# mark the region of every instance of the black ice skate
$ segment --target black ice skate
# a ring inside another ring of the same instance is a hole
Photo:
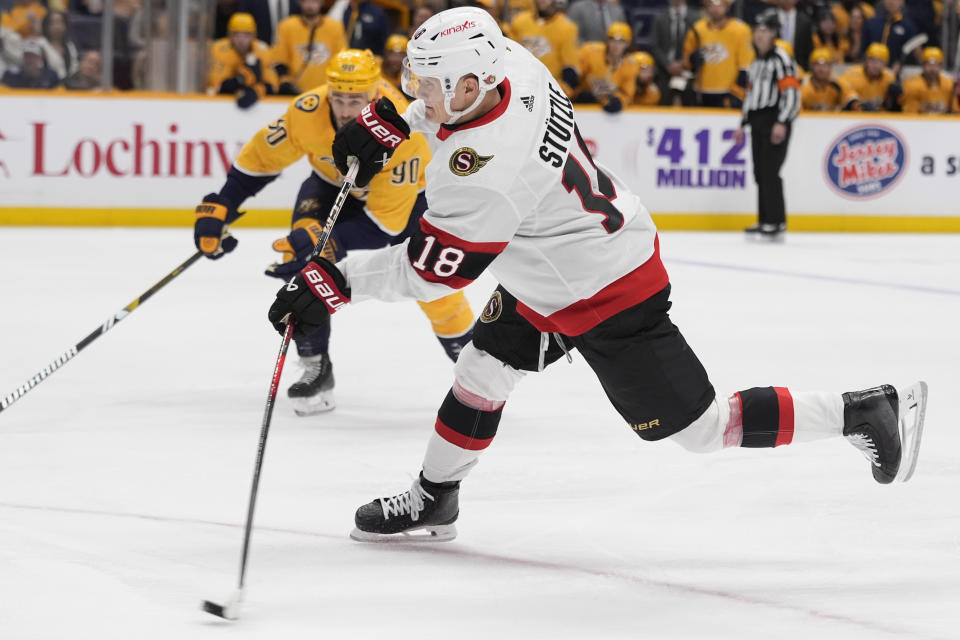
[[[453,337],[447,337],[437,336],[438,340],[442,346],[447,356],[454,362],[456,362],[462,349],[469,343],[472,338],[472,330],[461,336]]]
[[[786,230],[785,223],[774,224],[766,223],[758,223],[744,230],[747,238],[753,240],[761,240],[771,242],[782,242],[785,238],[784,234]]]
[[[389,498],[380,498],[362,506],[357,511],[355,517],[356,528],[349,534],[352,539],[365,542],[422,541],[436,542],[453,540],[457,534],[455,524],[459,513],[458,506],[459,482],[432,483],[423,478],[421,474],[408,491]]]
[[[889,385],[843,394],[844,408],[844,422],[843,435],[871,461],[873,475],[876,481],[884,484],[909,479],[915,470],[924,421],[927,392],[926,382],[919,382],[898,391]]]
[[[332,410],[335,406],[333,395],[334,381],[331,361],[327,354],[300,358],[304,369],[302,377],[288,388],[287,395],[291,400],[296,414],[300,416],[306,416]]]

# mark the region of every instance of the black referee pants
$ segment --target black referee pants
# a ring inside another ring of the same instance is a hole
[[[771,144],[771,130],[777,121],[778,108],[772,108],[749,112],[748,121],[751,128],[751,139],[754,174],[758,189],[758,205],[759,223],[764,224],[778,224],[785,223],[785,207],[782,183],[779,173],[785,159],[792,128],[790,123],[786,123],[787,131],[785,139],[778,145]]]

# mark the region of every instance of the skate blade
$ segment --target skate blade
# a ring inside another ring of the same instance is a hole
[[[334,409],[336,405],[332,392],[328,391],[322,391],[316,395],[308,398],[300,397],[294,397],[290,398],[295,414],[299,416],[309,416],[318,414],[328,412]]]
[[[921,381],[902,390],[898,390],[899,404],[899,423],[902,451],[901,464],[894,481],[905,482],[912,477],[917,463],[924,422],[927,399],[927,386],[925,382]]]
[[[454,524],[448,525],[434,525],[417,529],[413,529],[395,534],[380,534],[363,531],[355,527],[350,535],[351,539],[361,542],[384,543],[412,542],[417,543],[429,543],[449,541],[455,539],[458,533]]]
[[[781,244],[785,242],[785,235],[783,232],[771,233],[749,232],[751,233],[745,233],[745,237],[748,242],[763,244]]]

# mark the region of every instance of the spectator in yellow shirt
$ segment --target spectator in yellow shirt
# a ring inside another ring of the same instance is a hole
[[[745,93],[747,71],[755,56],[752,44],[751,29],[741,20],[728,17],[728,0],[706,0],[707,17],[699,20],[687,34],[684,44],[684,54],[685,66],[693,72],[701,105],[711,107],[740,107]]]
[[[276,93],[277,87],[277,77],[270,64],[270,56],[269,47],[263,42],[256,39],[256,23],[249,13],[235,13],[228,22],[228,36],[213,43],[211,50],[211,65],[207,82],[207,93],[232,94],[236,96],[238,107],[248,108],[264,95]]]
[[[833,78],[834,52],[827,48],[816,48],[810,56],[811,73],[803,81],[801,85],[801,105],[803,110],[830,111],[857,109],[857,95],[845,80]]]
[[[579,85],[579,75],[576,69],[579,65],[577,44],[578,40],[578,27],[559,10],[558,0],[536,0],[536,10],[522,12],[514,18],[510,26],[513,37],[544,63],[568,95],[572,96],[574,88]]]
[[[634,58],[624,55],[632,40],[632,30],[628,24],[621,22],[613,22],[606,32],[606,42],[587,42],[579,49],[579,74],[580,82],[576,90],[575,102],[586,103],[599,103],[609,114],[621,111],[624,105],[629,105],[633,101],[639,69]]]
[[[640,51],[630,54],[638,68],[638,73],[636,77],[635,90],[633,101],[633,105],[649,106],[661,104],[661,92],[654,79],[656,69],[654,59],[649,53]]]
[[[960,112],[960,107],[955,90],[955,82],[950,76],[942,72],[944,57],[942,51],[936,47],[926,47],[922,53],[922,61],[923,69],[921,74],[910,78],[903,83],[903,93],[901,101],[905,113],[941,114],[951,112],[955,113]]]
[[[860,101],[860,109],[864,111],[882,111],[893,110],[899,99],[901,91],[893,72],[886,68],[889,61],[889,49],[881,43],[873,43],[866,50],[864,64],[850,67],[847,72],[840,78],[856,92]]]
[[[339,52],[346,48],[343,23],[329,18],[321,14],[322,0],[301,0],[301,14],[291,16],[280,22],[277,29],[277,41],[272,53],[277,72],[280,77],[280,93],[284,95],[295,95],[326,83],[327,63]]]

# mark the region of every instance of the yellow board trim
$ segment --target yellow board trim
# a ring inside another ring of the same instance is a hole
[[[187,208],[163,209],[53,208],[49,207],[0,207],[0,226],[117,226],[140,227],[192,227],[195,213]],[[788,219],[788,230],[800,232],[886,232],[909,233],[960,233],[960,217],[912,216],[801,215],[792,213]],[[657,227],[662,230],[703,231],[738,231],[756,222],[756,215],[747,213],[733,214],[666,213],[652,215]],[[291,212],[287,209],[249,210],[235,225],[240,227],[285,228],[290,226]]]

